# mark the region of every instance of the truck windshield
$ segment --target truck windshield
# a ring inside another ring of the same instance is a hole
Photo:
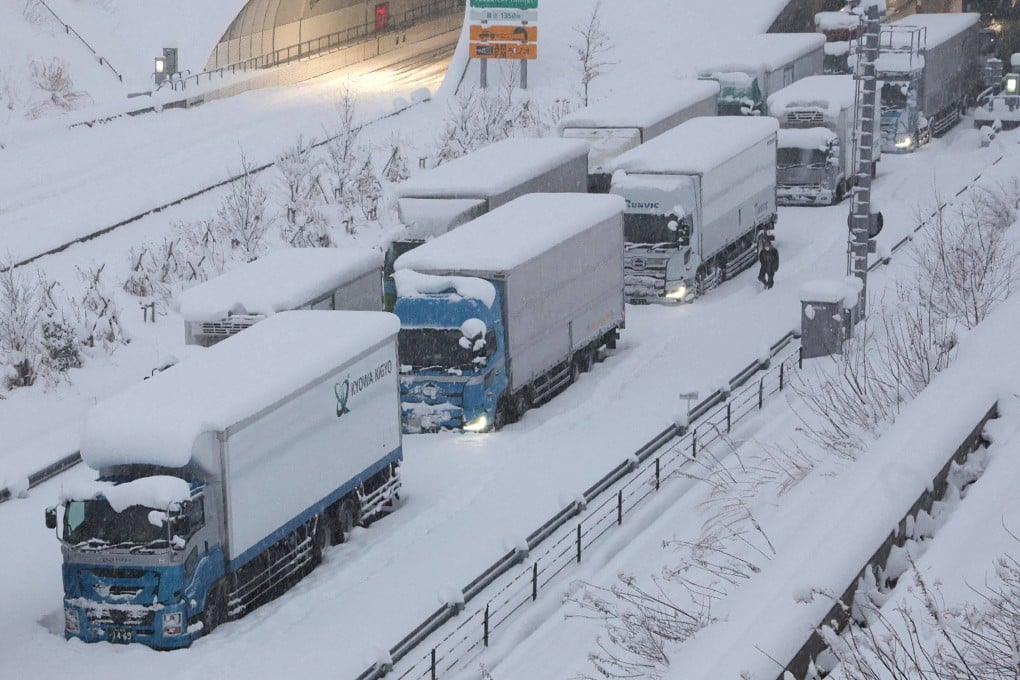
[[[448,369],[452,368],[472,370],[477,366],[475,360],[479,355],[470,348],[465,348],[461,345],[462,333],[460,329],[422,328],[400,329],[398,336],[400,362],[404,365],[409,365],[414,369],[424,369],[433,368]],[[492,342],[492,347],[487,347],[489,356],[495,349],[495,334],[488,334]]]
[[[672,246],[680,245],[684,246],[689,245],[690,235],[689,223],[685,220],[681,222],[675,215],[647,214],[626,214],[624,222],[625,239],[626,243],[651,244],[660,244]],[[676,229],[670,229],[670,223],[675,223]]]
[[[909,86],[908,81],[893,81],[884,83],[881,90],[881,107],[883,111],[897,111],[905,109],[907,105]]]
[[[169,545],[169,538],[166,512],[138,505],[131,506],[118,513],[104,500],[68,501],[64,517],[63,540],[76,547],[100,550],[108,548],[143,546],[153,548]]]
[[[828,152],[823,150],[815,149],[791,147],[779,148],[777,154],[777,165],[779,169],[788,169],[797,167],[820,168],[824,168],[828,158]]]

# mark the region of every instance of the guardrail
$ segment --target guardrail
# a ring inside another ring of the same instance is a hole
[[[63,21],[44,0],[33,0],[48,11],[52,16],[63,28],[67,35],[72,35],[87,48],[98,61],[101,66],[106,66],[120,82],[123,82],[123,77],[106,58],[98,54],[94,48],[71,26]]]
[[[769,360],[752,362],[729,381],[727,390],[717,390],[690,410],[688,420],[692,427],[668,426],[584,492],[581,498],[561,510],[527,537],[527,549],[510,550],[461,590],[462,598],[455,603],[442,606],[389,650],[389,659],[364,671],[357,680],[376,680],[393,672],[393,665],[403,659],[456,618],[459,623],[397,677],[401,679],[436,679],[465,662],[470,655],[488,646],[492,635],[526,604],[536,601],[543,589],[567,569],[581,562],[585,551],[659,490],[662,484],[697,457],[699,450],[724,438],[740,420],[763,408],[768,398],[784,390],[790,373],[801,365],[799,349],[791,351],[773,366],[772,361],[794,344],[795,336],[791,331],[769,348]],[[467,616],[460,617],[467,604],[481,599],[487,589],[512,573],[512,577]],[[535,550],[545,544],[544,550],[536,555]]]
[[[229,64],[195,74],[169,78],[158,89],[169,87],[174,91],[185,91],[189,81],[193,81],[196,87],[204,76],[210,82],[216,74],[222,79],[225,75],[280,66],[298,60],[326,55],[341,49],[403,31],[421,21],[463,11],[465,0],[434,0],[426,4],[404,12],[402,20],[383,30],[377,30],[374,21],[349,27],[333,33]]]

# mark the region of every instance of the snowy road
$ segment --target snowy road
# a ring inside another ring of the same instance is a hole
[[[0,506],[0,535],[7,545],[18,545],[7,563],[20,578],[0,582],[0,601],[7,603],[0,625],[0,655],[13,677],[50,677],[74,666],[86,677],[127,678],[141,662],[153,678],[197,677],[211,672],[228,678],[287,674],[299,658],[309,676],[352,677],[362,670],[379,649],[387,648],[440,604],[436,594],[445,588],[460,587],[559,508],[561,503],[593,482],[671,420],[677,409],[676,393],[691,389],[708,390],[758,355],[759,349],[789,330],[799,317],[797,290],[803,281],[821,276],[841,276],[845,270],[845,206],[783,209],[776,235],[783,262],[774,291],[759,294],[749,271],[689,307],[628,307],[628,325],[616,354],[550,403],[498,434],[417,436],[405,438],[407,501],[398,512],[355,536],[354,542],[330,551],[325,565],[285,596],[170,658],[142,648],[65,643],[61,635],[59,547],[42,525],[42,509],[57,497],[60,479],[34,490],[29,498]],[[891,245],[913,228],[916,209],[929,202],[933,186],[952,194],[1005,150],[1017,156],[1014,132],[1001,136],[990,149],[978,149],[977,133],[965,123],[917,155],[883,158],[875,191],[886,215],[885,244]],[[66,479],[88,476],[88,470],[77,468]]]

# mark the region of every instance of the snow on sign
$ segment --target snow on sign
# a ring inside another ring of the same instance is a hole
[[[537,10],[538,6],[538,0],[470,0],[469,4],[472,9],[493,9],[498,10],[505,9],[528,10]]]

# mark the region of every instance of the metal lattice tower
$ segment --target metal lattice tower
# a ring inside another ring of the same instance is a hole
[[[853,312],[852,325],[866,316],[869,233],[871,218],[871,193],[874,162],[874,150],[882,141],[875,136],[877,109],[877,86],[875,62],[879,55],[879,44],[881,27],[877,6],[871,5],[866,10],[864,21],[865,30],[859,45],[856,74],[857,88],[856,134],[858,141],[857,165],[850,218],[848,257],[848,274],[859,278],[863,285],[857,306]]]

